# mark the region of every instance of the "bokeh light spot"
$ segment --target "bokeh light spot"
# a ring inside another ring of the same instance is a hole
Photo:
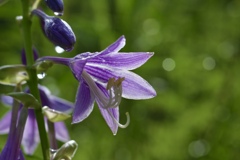
[[[206,57],[203,61],[203,65],[204,69],[209,70],[213,70],[214,69],[216,64],[214,59],[211,57]]]
[[[209,144],[204,140],[196,140],[198,141],[194,141],[190,143],[188,148],[189,154],[193,157],[198,158],[208,154],[208,153],[210,149]]]
[[[162,65],[164,70],[169,71],[170,71],[174,70],[176,65],[174,60],[171,58],[167,58],[163,61]]]

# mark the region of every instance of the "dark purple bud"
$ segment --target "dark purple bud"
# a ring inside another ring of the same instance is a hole
[[[45,0],[45,1],[49,8],[53,11],[55,15],[59,16],[63,15],[63,9],[64,7],[63,0]]]
[[[43,31],[47,38],[54,44],[62,48],[67,51],[71,51],[76,41],[76,37],[71,28],[67,23],[59,18],[51,16],[46,15],[45,13],[37,9],[35,10],[33,10],[32,13],[36,15],[40,18],[42,26]]]
[[[26,65],[27,63],[25,50],[23,49],[22,48],[21,55],[22,64]],[[37,58],[38,60],[38,53],[36,49],[34,47],[33,50],[34,62]]]

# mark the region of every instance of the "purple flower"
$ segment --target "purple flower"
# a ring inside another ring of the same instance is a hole
[[[59,46],[67,51],[71,51],[76,41],[76,38],[74,33],[69,25],[64,21],[59,18],[51,16],[46,15],[45,13],[40,10],[37,9],[32,11],[33,12],[31,13],[36,15],[40,18],[41,22],[43,31],[46,36],[51,42],[57,46]]]
[[[22,141],[23,148],[26,154],[32,155],[34,152],[39,142],[39,137],[38,128],[35,116],[34,111],[33,109],[28,109],[28,117],[26,123]],[[53,109],[63,112],[68,112],[72,110],[73,106],[73,104],[67,101],[54,96],[50,94],[50,92],[46,87],[42,86],[39,85],[40,96],[41,98],[42,104],[43,106],[47,106]],[[69,139],[69,137],[67,129],[64,123],[62,122],[56,122],[54,124],[56,131],[56,138],[61,141],[66,143]],[[11,111],[7,113],[6,113],[2,119],[0,121],[0,134],[6,134],[10,131],[9,130],[11,115]],[[12,104],[12,98],[7,96],[2,96],[2,99],[3,103],[10,105]]]
[[[96,101],[101,112],[106,122],[114,134],[116,134],[119,127],[125,128],[129,122],[129,117],[126,125],[121,125],[119,122],[119,105],[121,101],[121,97],[129,99],[148,99],[156,96],[156,92],[149,83],[138,75],[130,71],[139,67],[145,63],[153,54],[148,52],[138,52],[122,53],[118,51],[124,47],[126,41],[124,36],[123,36],[104,50],[100,52],[90,53],[88,52],[80,54],[72,58],[47,57],[43,57],[37,60],[38,63],[44,61],[52,61],[56,63],[63,64],[69,66],[73,73],[75,77],[80,83],[76,97],[75,108],[73,112],[73,119],[72,123],[76,123],[80,122],[89,116],[93,109],[94,101]]]
[[[5,120],[8,120],[8,129],[8,138],[6,144],[0,154],[0,160],[7,160],[5,159],[12,160],[24,160],[24,157],[22,152],[20,148],[20,146],[22,139],[24,129],[27,117],[27,109],[23,107],[22,106],[19,112],[19,106],[20,106],[18,102],[14,102],[13,104],[13,108],[10,116],[6,116],[9,117]],[[19,113],[20,111],[20,115]]]
[[[47,5],[51,10],[55,12],[59,15],[62,15],[63,13],[64,5],[63,4],[63,0],[45,0],[45,1]]]

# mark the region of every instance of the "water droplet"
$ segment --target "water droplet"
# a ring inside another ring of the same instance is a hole
[[[60,54],[64,52],[65,50],[59,46],[56,46],[55,49],[56,52]]]
[[[22,21],[23,17],[24,16],[16,16],[16,20],[18,21]]]
[[[162,65],[163,67],[166,71],[170,71],[174,70],[176,65],[174,60],[171,58],[167,58],[163,61]]]
[[[44,73],[37,74],[38,79],[43,79],[46,75],[46,73],[42,72]]]
[[[62,16],[63,14],[63,12],[54,12],[54,15],[58,16]]]

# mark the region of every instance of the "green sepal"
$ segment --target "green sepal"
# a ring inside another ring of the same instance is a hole
[[[18,101],[19,101],[25,106],[23,107],[31,108],[35,108],[33,109],[40,108],[41,106],[41,105],[37,99],[31,94],[23,92],[10,92],[12,93],[8,93],[7,95],[12,97]]]
[[[54,122],[64,121],[65,120],[71,117],[70,115],[56,110],[50,108],[46,106],[45,105],[42,109],[43,114],[47,117],[49,121]]]
[[[12,85],[14,86],[23,82],[24,82],[29,79],[28,74],[26,70],[26,66],[22,65],[8,65],[0,67],[0,84],[7,85]]]
[[[62,160],[60,159],[68,160],[72,160],[73,156],[74,157],[76,150],[77,152],[78,144],[73,140],[71,140],[67,142],[60,147],[62,148],[60,148],[53,154],[51,159],[54,160]]]

